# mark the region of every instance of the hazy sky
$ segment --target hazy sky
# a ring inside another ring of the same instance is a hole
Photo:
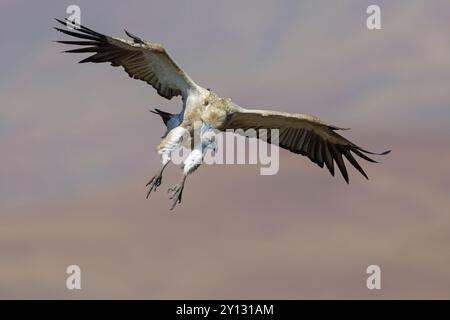
[[[161,278],[179,275],[181,283],[156,283],[150,297],[169,297],[179,292],[182,297],[233,296],[233,289],[226,284],[246,279],[250,288],[269,294],[269,288],[255,285],[263,277],[277,272],[285,274],[273,291],[276,297],[309,297],[300,284],[287,289],[292,278],[301,277],[316,297],[365,296],[364,290],[351,285],[338,290],[328,267],[336,263],[333,275],[347,279],[371,257],[358,246],[367,245],[399,275],[408,267],[422,277],[420,283],[410,288],[405,275],[385,295],[391,297],[400,295],[450,297],[450,279],[432,280],[425,275],[444,273],[443,264],[449,262],[448,175],[450,103],[450,2],[445,0],[345,1],[115,1],[0,1],[0,38],[2,45],[0,71],[0,201],[1,237],[0,296],[60,296],[66,293],[51,286],[59,280],[48,265],[25,271],[23,265],[55,259],[59,268],[70,259],[70,253],[50,243],[66,241],[82,261],[97,270],[105,264],[92,252],[84,254],[79,247],[93,246],[105,259],[120,260],[127,254],[115,255],[113,247],[133,255],[128,267],[149,266],[151,259],[160,259],[156,273]],[[394,150],[380,165],[367,167],[371,180],[366,182],[352,172],[350,187],[303,159],[283,152],[280,176],[261,179],[257,167],[241,168],[227,166],[202,168],[189,184],[184,203],[174,216],[166,217],[168,204],[165,190],[181,172],[173,167],[158,196],[144,202],[146,180],[155,172],[159,158],[154,150],[164,129],[160,120],[146,110],[155,107],[174,112],[180,110],[180,99],[165,100],[144,82],[129,79],[124,70],[103,64],[76,64],[85,56],[60,53],[67,48],[51,41],[65,37],[52,29],[71,3],[80,5],[82,23],[99,32],[122,37],[124,28],[139,36],[164,45],[173,58],[196,82],[243,106],[309,113],[339,126],[353,128],[345,135],[373,151]],[[184,249],[201,252],[204,241],[224,248],[203,247],[211,256],[196,255],[190,262],[195,272],[186,275],[172,265],[171,274],[165,274],[165,262],[178,264],[176,257],[165,259],[171,250],[184,257],[177,244],[193,236],[187,229],[174,236],[167,248],[165,232],[148,235],[145,226],[155,231],[182,228],[184,223],[194,231],[196,220],[205,228],[220,228],[219,239],[211,240],[215,232],[198,235],[194,242],[185,244]],[[217,268],[226,256],[232,260],[228,270],[220,273],[217,291],[207,278],[201,290],[187,294],[180,288],[201,275],[204,267],[194,268],[201,260]],[[136,297],[147,292],[147,284],[137,289],[137,278],[110,291],[98,277],[95,288],[86,297]],[[366,28],[366,9],[370,3],[382,6],[382,30],[370,31]],[[342,257],[362,265],[348,265],[317,254],[348,243],[354,243]],[[314,269],[327,275],[334,289],[307,280]],[[251,261],[230,250],[240,238],[248,250],[254,250]],[[262,266],[266,259],[278,259],[272,273],[266,268],[252,277],[251,266]],[[377,233],[385,242],[366,237],[364,231]],[[32,249],[36,243],[53,248],[49,252]],[[76,233],[81,227],[87,238],[80,243]],[[294,253],[284,248],[295,242],[300,250]],[[39,274],[48,272],[48,282],[39,283]],[[310,260],[305,270],[297,268],[307,256]],[[205,190],[205,180],[219,191]],[[242,288],[244,297],[252,298],[252,291]],[[138,241],[142,252],[132,251]],[[340,239],[327,238],[327,231]],[[406,259],[398,258],[399,252],[405,252]],[[266,257],[262,246],[270,246]],[[224,250],[224,256],[216,255],[216,250]],[[423,251],[414,255],[413,247]],[[349,233],[355,238],[342,239]],[[237,265],[242,258],[242,271]]]

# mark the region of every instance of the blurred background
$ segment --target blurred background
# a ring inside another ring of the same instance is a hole
[[[236,299],[383,298],[450,298],[450,150],[449,146],[450,94],[450,2],[445,0],[247,1],[41,1],[1,0],[0,5],[1,42],[0,93],[0,298],[136,298],[161,299],[232,298]],[[344,136],[373,151],[393,150],[389,156],[379,157],[380,164],[364,163],[370,182],[351,169],[349,186],[338,174],[335,179],[303,157],[281,151],[280,172],[274,176],[260,176],[258,165],[203,166],[188,180],[182,204],[171,214],[166,189],[179,181],[180,169],[171,165],[158,192],[147,201],[145,184],[158,167],[159,159],[154,150],[165,129],[160,119],[146,110],[152,106],[177,113],[181,105],[180,99],[164,100],[146,83],[129,79],[123,70],[103,64],[76,64],[84,56],[59,53],[68,48],[51,41],[64,38],[53,29],[55,17],[65,17],[68,4],[80,5],[82,23],[102,33],[124,37],[123,28],[141,37],[163,44],[174,59],[195,81],[244,106],[313,114],[337,126],[352,127]],[[66,266],[77,263],[82,271],[82,291],[66,290]],[[382,30],[368,31],[366,8],[373,3],[381,6]],[[373,263],[382,269],[381,290],[366,289],[366,268]]]

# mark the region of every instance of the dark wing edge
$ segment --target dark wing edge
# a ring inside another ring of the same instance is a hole
[[[325,165],[333,177],[335,173],[334,162],[337,166],[347,184],[349,183],[349,177],[345,163],[344,158],[367,179],[369,179],[366,173],[353,155],[372,163],[378,163],[367,155],[387,155],[392,151],[389,150],[379,153],[368,151],[351,142],[336,132],[339,130],[349,130],[320,122],[317,118],[302,115],[301,122],[310,121],[302,127],[283,127],[280,125],[271,126],[262,118],[258,121],[246,126],[245,121],[236,121],[234,126],[232,122],[227,125],[227,129],[235,130],[236,133],[243,134],[241,130],[245,131],[249,129],[257,129],[256,136],[260,139],[269,143],[273,143],[286,150],[305,156],[322,169]],[[258,129],[278,129],[278,137],[273,138],[270,130],[259,131]],[[286,113],[278,113],[276,116],[280,114],[287,115]],[[267,115],[263,117],[267,119]],[[255,123],[262,122],[258,124]]]
[[[158,45],[153,45],[149,48],[149,43],[125,30],[125,32],[133,41],[127,42],[123,40],[110,37],[92,30],[82,25],[75,25],[66,18],[65,21],[55,18],[57,22],[65,26],[69,24],[73,26],[72,30],[55,27],[54,29],[67,35],[77,38],[77,40],[59,40],[54,42],[69,45],[83,46],[80,48],[62,51],[66,53],[93,53],[88,57],[78,62],[85,63],[89,62],[96,63],[110,62],[111,66],[117,67],[121,65],[131,78],[142,80],[154,87],[161,96],[170,100],[173,96],[183,95],[182,90],[173,85],[165,83],[167,76],[149,65],[148,57],[145,55],[146,51],[153,53],[155,58],[158,57],[161,62],[170,64],[171,71],[176,70],[168,76],[179,77],[183,77],[183,81],[191,84],[192,82],[168,55],[162,47]]]

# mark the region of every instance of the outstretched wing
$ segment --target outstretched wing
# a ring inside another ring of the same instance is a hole
[[[112,66],[122,66],[130,77],[144,81],[151,85],[157,90],[158,94],[168,99],[180,95],[184,98],[187,96],[189,89],[197,86],[189,77],[170,57],[162,46],[144,40],[125,31],[132,41],[115,38],[101,34],[83,26],[76,27],[72,30],[60,28],[55,28],[56,30],[79,39],[75,40],[67,41],[56,41],[65,44],[83,46],[80,48],[64,51],[74,53],[92,53],[94,54],[80,61],[80,63],[91,62],[97,63],[106,62],[110,62]],[[69,21],[56,20],[60,23],[66,26]]]
[[[273,111],[240,109],[230,115],[224,129],[239,129],[246,130],[250,129],[279,129],[278,141],[271,134],[270,130],[268,130],[265,136],[258,135],[258,137],[270,143],[278,143],[279,146],[290,151],[307,157],[323,169],[324,163],[334,177],[334,162],[336,163],[344,179],[348,183],[349,179],[346,167],[343,158],[344,156],[364,177],[368,178],[366,174],[355,158],[352,153],[370,162],[377,162],[369,157],[365,154],[376,154],[363,149],[336,133],[336,130],[347,130],[327,124],[314,117],[301,114],[295,114]],[[387,151],[377,155],[384,155],[391,151]]]

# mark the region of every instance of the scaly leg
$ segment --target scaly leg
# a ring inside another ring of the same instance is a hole
[[[184,134],[187,132],[185,128],[181,127],[177,127],[172,130],[169,133],[160,144],[157,148],[158,152],[161,156],[161,161],[162,165],[153,178],[148,182],[146,186],[149,187],[146,198],[148,199],[152,191],[156,191],[157,188],[161,185],[162,179],[162,174],[167,165],[171,160],[171,156],[172,152],[180,145],[183,139]]]
[[[172,200],[172,204],[170,210],[174,209],[177,203],[181,203],[182,198],[182,194],[187,176],[196,170],[200,166],[202,162],[203,154],[199,149],[194,149],[187,157],[184,162],[183,175],[180,183],[171,188],[168,189],[168,192],[172,195],[170,195],[169,199]]]
[[[201,128],[201,140],[191,152],[185,160],[184,162],[183,175],[180,183],[169,189],[168,192],[171,193],[169,199],[172,200],[172,204],[170,210],[174,209],[177,203],[181,203],[183,191],[187,176],[191,174],[202,164],[204,156],[208,148],[215,147],[214,137],[211,135],[212,129],[205,124]]]
[[[146,187],[149,187],[146,198],[148,199],[152,191],[155,191],[156,193],[157,188],[161,185],[162,179],[162,175],[164,170],[169,162],[166,162],[166,163],[162,165],[153,178],[151,178],[149,182],[146,185]]]
[[[181,203],[182,198],[182,194],[184,187],[185,182],[187,177],[187,175],[183,174],[182,178],[179,184],[171,188],[167,191],[171,193],[171,195],[168,199],[172,200],[172,204],[170,208],[170,210],[173,210],[177,203]]]

